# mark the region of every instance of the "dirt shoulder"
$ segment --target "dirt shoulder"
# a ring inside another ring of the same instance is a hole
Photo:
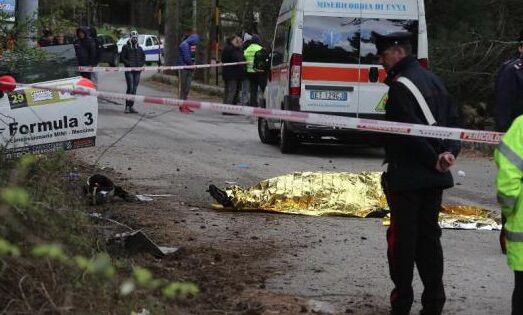
[[[199,286],[201,293],[194,298],[179,300],[178,304],[181,314],[286,314],[309,313],[309,308],[304,300],[290,296],[272,293],[266,289],[265,281],[279,271],[270,267],[268,262],[286,250],[285,246],[269,240],[260,240],[261,237],[251,236],[251,232],[259,227],[245,225],[243,220],[236,218],[234,214],[222,214],[211,210],[188,206],[182,201],[177,200],[173,197],[155,197],[155,201],[148,203],[127,203],[120,201],[104,207],[105,215],[136,229],[141,229],[162,246],[182,247],[181,253],[161,259],[155,259],[149,256],[136,257],[137,262],[151,270],[155,274],[171,280],[193,282]],[[155,194],[155,191],[146,187],[134,186],[128,181],[122,183],[132,192],[143,194]]]

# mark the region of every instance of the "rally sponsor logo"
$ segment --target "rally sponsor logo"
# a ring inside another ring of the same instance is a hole
[[[491,132],[472,131],[470,132],[462,132],[461,136],[461,140],[468,141],[480,142],[491,143],[498,143],[501,141],[503,134],[499,133]]]
[[[53,104],[71,100],[75,98],[69,92],[63,91],[56,91],[41,89],[26,89],[22,90],[16,91],[8,94],[8,97],[11,109],[15,109],[24,108],[32,106],[37,106]],[[63,88],[67,89],[72,88],[72,86],[64,86]]]
[[[74,90],[74,86],[72,85],[66,85],[62,86],[58,86],[58,88],[62,88],[65,89],[65,90],[63,91],[58,91],[58,95],[60,100],[63,101],[74,99],[75,97],[68,92],[66,90]]]
[[[35,103],[39,102],[43,102],[51,100],[53,100],[54,96],[52,91],[48,90],[35,90],[31,92],[31,97],[33,102]]]
[[[94,147],[96,142],[96,137],[91,137],[75,140],[69,140],[50,143],[34,145],[18,148],[10,149],[6,151],[6,159],[14,159],[26,154],[43,154],[50,153],[62,150],[72,150],[85,148]]]

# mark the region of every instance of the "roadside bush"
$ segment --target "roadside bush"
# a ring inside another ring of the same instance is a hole
[[[132,260],[123,258],[113,259],[105,251],[105,241],[98,233],[96,227],[86,214],[85,203],[81,197],[81,184],[68,175],[77,171],[77,164],[63,152],[48,156],[27,155],[15,161],[0,160],[0,314],[17,313],[128,314],[143,307],[157,313],[171,313],[176,306],[168,301],[174,298],[196,295],[199,289],[193,284],[173,282],[169,280],[156,278],[149,270],[136,265]]]

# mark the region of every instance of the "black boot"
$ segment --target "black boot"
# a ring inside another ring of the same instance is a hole
[[[138,110],[137,112],[134,108],[134,106],[129,106],[129,112],[127,113],[134,114],[138,114]]]

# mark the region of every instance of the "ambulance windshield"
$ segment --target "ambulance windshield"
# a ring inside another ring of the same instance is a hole
[[[371,35],[373,31],[382,34],[387,34],[400,31],[407,31],[418,35],[418,20],[412,20],[365,19],[344,17],[312,16],[306,16],[304,26],[304,35],[303,58],[304,62],[327,63],[356,64],[369,64],[373,65],[378,63],[377,50],[373,39]],[[417,53],[417,37],[415,34],[413,45],[413,51]]]

